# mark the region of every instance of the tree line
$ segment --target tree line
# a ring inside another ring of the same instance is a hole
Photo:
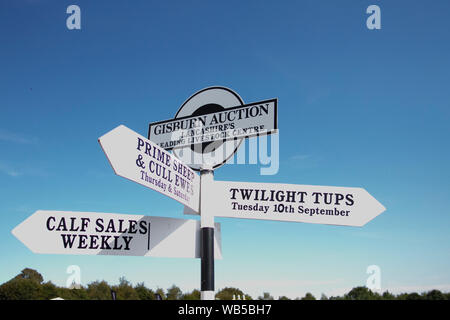
[[[183,293],[181,289],[174,285],[167,289],[158,288],[155,290],[147,288],[143,282],[133,285],[123,277],[119,279],[119,285],[110,285],[105,281],[95,281],[90,283],[86,286],[75,286],[71,288],[57,286],[50,281],[44,282],[42,275],[37,271],[29,268],[25,268],[19,274],[10,280],[0,285],[0,300],[50,300],[58,297],[68,300],[111,300],[114,298],[118,300],[200,300],[200,291],[195,289],[190,292]],[[314,297],[310,292],[303,297],[294,300],[413,300],[450,300],[450,293],[444,293],[438,290],[431,290],[427,292],[420,293],[404,293],[395,295],[386,291],[382,294],[372,291],[366,287],[360,287],[354,288],[342,296],[334,296],[328,297],[324,294],[319,298]],[[260,296],[254,298],[237,288],[227,287],[220,290],[216,293],[216,299],[221,300],[231,300],[235,299],[248,300],[276,300],[269,292],[265,292]],[[285,296],[281,296],[277,300],[291,300]]]

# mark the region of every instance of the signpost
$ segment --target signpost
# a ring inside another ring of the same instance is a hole
[[[214,181],[210,195],[205,201],[209,202],[214,208],[215,216],[252,219],[272,220],[350,226],[362,226],[383,212],[386,208],[362,188],[336,187],[286,184],[219,181]],[[185,214],[198,214],[193,210],[185,210]]]
[[[199,210],[199,194],[200,188],[198,175],[190,168],[169,153],[152,142],[123,125],[120,125],[98,139],[113,169],[116,174],[164,194],[197,211]]]
[[[12,230],[13,235],[26,245],[30,250],[36,253],[53,254],[104,255],[167,257],[190,258],[201,258],[200,225],[199,220],[191,220],[137,215],[89,212],[49,211],[38,210],[32,215]],[[216,259],[221,259],[221,240],[220,225],[216,223],[215,227],[216,231],[214,241]]]
[[[205,114],[186,116],[169,120],[152,123],[149,126],[149,139],[166,150],[210,142],[231,140],[241,138],[256,136],[262,134],[268,134],[276,132],[277,128],[277,99],[273,99],[225,109]],[[210,106],[217,106],[217,104],[210,104]]]
[[[168,150],[172,150],[174,155],[195,171],[200,171],[206,166],[215,170],[224,164],[237,150],[245,137],[275,133],[278,129],[277,120],[277,99],[266,100],[245,105],[240,96],[235,92],[228,88],[216,86],[203,89],[195,93],[184,102],[173,119],[150,124],[148,134],[149,140],[153,141]]]
[[[184,205],[186,214],[200,214],[201,221],[132,215],[80,212],[37,211],[13,230],[13,234],[34,252],[38,253],[180,257],[201,258],[201,299],[214,300],[214,259],[222,258],[220,225],[214,222],[214,216],[352,226],[362,226],[383,212],[385,208],[365,190],[360,188],[222,181],[214,181],[214,170],[223,165],[238,149],[244,138],[277,132],[277,98],[246,104],[236,92],[224,87],[210,87],[199,91],[185,101],[173,119],[149,124],[148,140],[122,124],[98,139],[101,146],[116,174],[173,198]]]

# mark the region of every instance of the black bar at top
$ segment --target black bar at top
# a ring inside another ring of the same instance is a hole
[[[256,105],[273,102],[274,104],[274,110],[275,114],[274,121],[274,130],[278,130],[277,115],[277,105],[278,99],[276,98],[272,98],[274,99],[269,99],[251,103],[246,104],[224,109],[225,110],[210,112],[211,113],[202,114],[202,116],[217,113],[228,111],[231,111],[237,109],[244,108]],[[195,116],[189,115],[187,116],[186,116],[155,122],[150,123],[149,126],[148,135],[148,139],[151,140],[151,127],[156,125],[175,121],[176,120],[182,120],[192,118]]]

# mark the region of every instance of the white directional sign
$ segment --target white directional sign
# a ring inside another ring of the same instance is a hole
[[[196,220],[189,220],[138,215],[84,212],[56,211],[45,211],[39,210],[32,215],[12,230],[13,235],[26,245],[33,253],[62,254],[110,255],[139,256],[200,258],[200,222]],[[220,225],[216,223],[215,228],[214,250],[216,259],[221,259],[221,240]]]
[[[226,217],[271,220],[287,221],[350,226],[362,226],[384,211],[385,207],[380,203],[365,190],[360,188],[281,184],[220,181],[214,181],[212,196],[204,200],[209,202],[208,207],[213,209],[213,215],[220,217]],[[185,208],[185,214],[197,214],[196,212]]]
[[[169,120],[152,123],[149,126],[149,139],[157,144],[164,149],[168,150],[178,147],[182,147],[211,142],[216,141],[231,140],[238,138],[250,137],[263,134],[269,134],[277,131],[277,99],[272,99],[229,108],[205,114],[201,114],[181,117]],[[212,110],[217,110],[217,104],[209,104]]]
[[[199,176],[191,169],[169,153],[144,137],[124,126],[121,125],[99,138],[99,142],[116,174],[162,193],[178,201],[194,210],[198,211],[199,207]]]

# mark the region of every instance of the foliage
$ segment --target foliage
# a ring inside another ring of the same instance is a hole
[[[356,287],[354,288],[348,293],[344,295],[344,299],[349,300],[377,300],[381,299],[380,295],[376,293],[374,293],[369,289],[367,287],[363,287],[359,286],[361,287]]]
[[[128,281],[123,277],[122,276],[119,280],[119,285],[117,286],[113,286],[112,288],[116,293],[117,300],[139,300],[139,296],[129,281]]]
[[[87,293],[88,299],[93,300],[111,300],[111,289],[107,282],[103,281],[97,281],[90,283],[87,288]],[[79,289],[71,289],[74,290],[81,290]]]
[[[244,292],[237,288],[230,287],[226,287],[222,289],[214,296],[218,300],[230,300],[237,299],[252,300],[251,296],[244,294]]]
[[[33,300],[41,298],[41,285],[33,280],[27,279],[15,278],[5,283],[0,286],[0,300]]]
[[[306,293],[305,297],[304,297],[300,300],[316,300],[316,299],[312,294],[308,292],[309,293]]]
[[[182,292],[180,288],[174,285],[173,286],[168,289],[167,288],[167,292],[166,299],[169,300],[180,300],[182,296]]]
[[[49,300],[54,298],[59,297],[59,294],[57,286],[50,282],[45,282],[47,283],[42,284],[40,290],[40,295],[43,300]]]
[[[123,277],[119,279],[119,285],[111,286],[105,281],[96,281],[92,282],[85,287],[73,288],[58,287],[50,281],[45,282],[42,276],[38,271],[29,268],[25,268],[16,276],[10,280],[0,285],[0,300],[48,300],[60,297],[66,300],[111,300],[112,296],[111,291],[114,290],[118,300],[155,300],[159,294],[163,300],[199,300],[201,295],[200,290],[196,289],[184,294],[181,289],[175,285],[173,285],[165,291],[161,287],[154,290],[147,288],[142,281],[133,287],[131,283]],[[328,297],[322,293],[321,300],[450,300],[450,293],[444,293],[438,290],[431,290],[427,292],[420,293],[404,293],[395,295],[387,291],[381,294],[370,290],[366,287],[359,286],[354,288],[344,295],[335,297]],[[245,293],[241,289],[230,287],[225,287],[217,292],[216,299],[223,300],[232,300],[234,296],[237,299],[244,297],[246,301],[253,298]],[[263,292],[263,295],[258,297],[259,300],[274,300],[273,296],[268,292]],[[303,298],[296,298],[296,300],[317,300],[311,293],[306,293]],[[280,296],[278,300],[290,300],[285,296]]]
[[[156,299],[154,291],[145,287],[144,283],[143,282],[137,284],[134,289],[136,292],[139,298],[139,300],[154,300]]]
[[[273,296],[271,296],[268,292],[264,292],[263,295],[264,296],[260,296],[259,295],[258,300],[274,300]]]
[[[181,300],[200,300],[201,298],[201,292],[199,290],[195,289],[192,292],[188,293],[182,295]]]
[[[166,300],[166,296],[164,290],[162,288],[158,288],[155,293],[155,296],[158,295],[160,296],[162,300]]]
[[[21,273],[16,276],[15,279],[28,279],[40,284],[43,282],[43,278],[41,274],[35,270],[34,269],[26,268],[22,270]]]

